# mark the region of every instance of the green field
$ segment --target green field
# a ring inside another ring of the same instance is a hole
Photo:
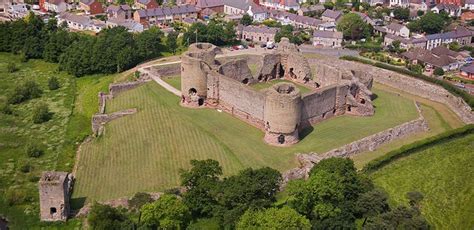
[[[82,146],[78,163],[77,181],[73,197],[91,200],[102,200],[131,195],[139,191],[158,191],[179,185],[178,169],[189,167],[189,159],[217,159],[223,167],[226,175],[232,174],[245,167],[255,167],[268,166],[284,171],[297,165],[294,157],[296,153],[311,152],[323,152],[416,118],[418,116],[413,101],[389,92],[376,89],[373,91],[379,96],[374,102],[377,109],[375,116],[368,117],[341,116],[326,121],[304,131],[302,141],[294,146],[285,148],[269,146],[263,142],[263,132],[227,114],[210,109],[189,109],[178,106],[179,99],[153,82],[121,94],[107,104],[107,113],[129,108],[138,108],[139,113],[113,121],[106,125],[105,134]]]
[[[287,83],[291,83],[295,85],[300,91],[301,94],[309,93],[313,90],[309,88],[300,84],[287,80],[283,79],[276,79],[278,80],[274,80],[266,82],[260,82],[255,84],[249,85],[253,88],[257,90],[261,90],[266,89],[278,83],[284,82]]]
[[[176,75],[176,76],[163,77],[162,80],[163,80],[176,89],[181,90],[181,79],[180,75]]]
[[[464,137],[442,143],[430,148],[415,153],[409,156],[393,162],[372,174],[372,177],[377,185],[382,187],[389,193],[392,204],[406,204],[407,201],[404,196],[408,191],[419,191],[423,193],[425,197],[421,205],[421,209],[423,214],[432,225],[437,229],[474,229],[474,168],[472,164],[474,161],[474,136],[473,134]]]
[[[9,219],[12,226],[18,229],[27,229],[27,226],[52,226],[45,224],[39,224],[38,209],[39,204],[38,197],[37,182],[43,170],[55,170],[70,171],[74,165],[75,145],[76,141],[81,141],[77,134],[81,132],[70,125],[74,119],[71,115],[73,109],[75,89],[75,79],[71,76],[57,71],[57,65],[37,60],[31,60],[27,62],[20,62],[19,56],[4,53],[0,53],[0,104],[4,104],[9,94],[14,90],[15,86],[29,80],[33,80],[39,84],[43,92],[42,96],[13,106],[13,115],[0,114],[0,214],[4,215]],[[42,124],[32,124],[32,109],[40,102],[46,103],[53,114],[52,119]],[[27,157],[25,148],[28,143],[36,143],[44,150],[44,154],[38,158]],[[47,86],[47,81],[50,76],[58,77],[61,86],[58,90],[50,91]],[[6,202],[6,193],[14,193],[20,199],[17,205],[9,206]],[[13,73],[7,72],[6,67],[9,62],[15,63],[20,70]],[[24,172],[20,169],[26,165],[30,165],[32,170]],[[72,221],[69,226],[74,226],[76,222]],[[90,120],[86,126],[90,127]]]

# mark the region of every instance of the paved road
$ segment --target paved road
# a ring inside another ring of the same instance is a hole
[[[311,53],[334,57],[339,57],[347,55],[350,56],[359,56],[358,51],[356,50],[345,49],[339,48],[340,49],[328,48],[321,48],[315,47],[311,45],[301,45],[299,48],[301,52],[306,53]]]

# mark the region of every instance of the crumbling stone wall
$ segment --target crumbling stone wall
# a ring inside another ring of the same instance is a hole
[[[215,60],[215,46],[205,43],[197,43],[187,52],[182,55],[181,70],[181,104],[189,107],[207,106],[219,108],[265,130],[265,140],[271,144],[278,144],[282,146],[299,142],[298,132],[302,127],[329,117],[346,113],[363,116],[373,115],[374,111],[370,95],[371,80],[369,77],[362,82],[355,76],[361,73],[346,71],[342,74],[336,69],[332,70],[339,73],[334,76],[331,83],[322,88],[313,80],[311,69],[307,60],[298,50],[294,44],[289,43],[288,39],[283,39],[274,53],[261,56],[261,68],[255,78],[252,76],[246,60],[233,59],[222,64]],[[297,95],[288,100],[284,94],[271,94],[278,91],[278,84],[264,93],[245,86],[257,82],[263,82],[281,78],[304,84],[313,89],[313,93],[308,93],[304,101],[296,86],[292,84],[283,84],[285,89],[293,89],[293,93],[298,91]],[[276,128],[286,123],[291,123],[290,128],[283,130]],[[294,120],[295,116],[298,122],[289,122]]]
[[[43,172],[38,184],[39,193],[40,201],[40,217],[41,221],[63,221],[67,220],[70,210],[69,201],[72,187],[73,179],[72,175],[67,172],[60,172],[49,171]]]
[[[104,132],[104,128],[105,124],[111,121],[121,117],[133,114],[135,114],[137,111],[136,107],[132,109],[129,109],[116,112],[109,114],[95,114],[92,118],[92,130],[95,136],[99,136]]]
[[[429,130],[428,124],[422,114],[419,105],[415,102],[419,115],[419,116],[416,120],[409,121],[400,125],[383,131],[361,139],[321,154],[316,153],[300,154],[297,155],[297,159],[300,165],[299,167],[289,170],[283,174],[284,186],[289,180],[307,178],[311,168],[321,160],[333,157],[350,157],[363,152],[375,150],[382,145],[401,138],[406,137],[415,133],[427,131]]]
[[[119,93],[133,89],[147,82],[148,81],[131,81],[133,82],[116,83],[110,84],[109,87],[109,93],[111,98],[115,97]]]

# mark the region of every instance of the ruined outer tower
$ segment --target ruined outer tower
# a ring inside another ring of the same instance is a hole
[[[190,46],[188,51],[182,55],[181,66],[181,90],[183,98],[182,103],[187,105],[196,106],[200,106],[204,104],[207,96],[207,73],[214,64],[215,66],[215,55],[221,52],[219,48],[209,43],[195,43]]]
[[[39,182],[40,210],[40,219],[43,221],[64,221],[67,219],[69,212],[69,206],[70,190],[72,183],[72,175],[66,172],[43,172],[43,173]]]
[[[264,111],[265,133],[265,141],[270,144],[279,145],[289,145],[297,143],[299,139],[298,131],[301,119],[302,100],[299,89],[294,85],[290,83],[278,83],[271,87],[267,90]]]

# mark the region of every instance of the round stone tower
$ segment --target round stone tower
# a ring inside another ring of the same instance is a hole
[[[215,66],[215,55],[220,49],[209,43],[197,43],[190,45],[189,50],[182,55],[181,60],[181,81],[182,103],[191,106],[203,106],[207,96],[207,73],[214,64]]]
[[[264,138],[267,143],[274,145],[289,145],[297,143],[299,139],[298,131],[300,123],[301,117],[302,101],[299,89],[294,85],[290,83],[278,83],[268,89],[266,93],[266,99],[264,111],[265,132],[265,136]]]

